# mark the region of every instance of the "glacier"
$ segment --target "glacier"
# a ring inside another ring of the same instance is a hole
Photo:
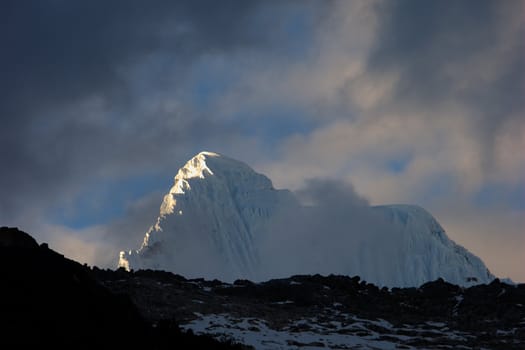
[[[309,217],[313,209],[304,207],[291,191],[274,188],[270,179],[256,172],[244,163],[213,152],[201,152],[189,160],[175,175],[174,184],[164,197],[157,220],[148,230],[139,249],[120,252],[118,266],[128,270],[147,269],[167,270],[189,277],[217,278],[228,282],[242,278],[254,280],[276,277],[283,273],[312,273],[358,275],[363,279],[381,286],[398,287],[416,286],[441,278],[452,283],[465,286],[490,282],[495,278],[479,258],[451,240],[436,219],[423,208],[413,205],[386,205],[367,207],[367,214],[375,221],[381,221],[383,230],[374,236],[363,230],[348,229],[344,234],[352,239],[325,245],[311,246],[312,252],[299,252],[301,245],[293,241],[287,245],[274,235],[285,235],[287,231],[273,232],[275,218],[283,219],[283,213],[304,209]],[[261,242],[269,236],[280,249],[274,249],[276,256],[262,251]],[[289,261],[302,254],[308,258],[296,259],[296,266],[284,266]],[[285,225],[295,225],[291,218]],[[302,240],[300,234],[293,239]]]

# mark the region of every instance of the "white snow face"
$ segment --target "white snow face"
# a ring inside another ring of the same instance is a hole
[[[258,263],[258,257],[254,243],[254,237],[263,232],[270,219],[280,208],[298,204],[290,191],[274,189],[270,180],[265,176],[257,173],[244,163],[210,152],[201,152],[186,163],[176,175],[174,185],[164,198],[156,224],[148,230],[141,248],[137,251],[121,252],[119,266],[135,269],[146,268],[170,270],[186,276],[199,277],[206,276],[230,280],[241,277],[248,278],[255,278],[254,272]]]
[[[299,202],[289,190],[275,190],[267,176],[257,173],[246,164],[212,152],[201,152],[187,162],[177,173],[173,186],[163,200],[157,221],[146,233],[142,246],[137,250],[120,253],[118,266],[128,269],[158,269],[170,271],[189,277],[216,278],[227,281],[242,278],[257,280],[268,277],[268,271],[260,271],[269,264],[261,264],[258,244],[271,228],[272,218],[291,208],[300,208]],[[298,270],[289,273],[326,273],[358,275],[363,279],[381,286],[398,287],[417,286],[440,277],[452,283],[466,286],[481,283],[488,283],[494,278],[480,259],[449,239],[435,218],[422,208],[410,205],[390,205],[384,206],[368,207],[372,214],[386,223],[385,233],[381,232],[387,244],[381,244],[380,240],[357,230],[349,230],[348,235],[361,235],[353,242],[360,242],[359,254],[334,254],[325,251],[320,255],[341,261],[338,268],[323,266],[321,261],[319,267],[310,267],[307,260]],[[294,250],[286,248],[284,253],[293,258]],[[270,258],[264,253],[264,259]]]
[[[386,205],[373,207],[374,210],[381,214],[397,229],[393,230],[397,236],[397,243],[389,248],[396,258],[388,261],[380,262],[388,274],[383,274],[383,279],[370,276],[369,281],[381,285],[404,287],[418,286],[429,281],[433,281],[439,278],[458,285],[467,286],[484,283],[489,283],[495,278],[480,259],[461,246],[449,239],[444,230],[434,217],[423,208],[413,205]]]

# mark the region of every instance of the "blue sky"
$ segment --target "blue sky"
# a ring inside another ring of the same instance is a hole
[[[481,257],[495,274],[525,281],[525,192],[524,22],[523,1],[456,1],[424,2],[412,0],[384,1],[202,1],[148,1],[94,3],[42,1],[7,1],[0,4],[1,42],[0,146],[3,169],[0,176],[0,220],[3,225],[17,225],[79,260],[104,265],[116,250],[133,248],[150,224],[178,168],[198,151],[213,150],[240,159],[271,178],[276,187],[298,189],[309,179],[329,178],[346,181],[373,204],[412,203],[422,205],[440,220],[450,237]]]

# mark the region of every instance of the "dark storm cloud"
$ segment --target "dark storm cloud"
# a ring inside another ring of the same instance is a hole
[[[0,58],[0,66],[2,70],[1,111],[16,114],[25,109],[36,109],[62,100],[66,101],[89,94],[106,93],[124,88],[124,81],[118,70],[127,64],[133,64],[143,56],[160,50],[172,54],[170,59],[180,64],[187,63],[198,54],[209,53],[269,45],[279,46],[274,41],[280,34],[279,29],[284,21],[283,15],[289,6],[288,2],[267,2],[230,0],[226,1],[145,1],[133,0],[123,2],[114,0],[85,2],[56,0],[52,1],[5,1],[0,4],[0,17],[2,54]],[[267,4],[273,6],[273,15],[263,9]]]
[[[35,109],[61,101],[67,101],[89,94],[107,93],[114,89],[121,89],[123,81],[118,72],[118,68],[131,63],[144,55],[160,49],[173,50],[174,60],[182,60],[185,56],[200,51],[226,49],[256,41],[256,33],[242,29],[242,23],[245,16],[249,16],[254,6],[242,1],[204,2],[155,1],[151,2],[135,1],[100,1],[88,2],[66,1],[24,1],[2,2],[0,12],[2,27],[2,55],[0,59],[2,70],[2,111],[17,115],[20,110]]]
[[[267,163],[286,179],[295,189],[304,176],[355,177],[361,168],[368,181],[352,181],[368,195],[385,191],[403,202],[410,193],[419,204],[424,199],[417,187],[420,182],[430,189],[437,188],[433,179],[444,171],[474,183],[480,179],[476,158],[478,146],[472,139],[484,144],[483,160],[490,158],[491,144],[501,126],[523,116],[523,44],[523,2],[513,1],[295,1],[124,1],[8,0],[0,2],[0,224],[28,226],[35,235],[47,224],[50,232],[62,228],[51,242],[74,246],[78,257],[90,255],[93,262],[110,249],[127,249],[126,237],[136,241],[151,222],[150,214],[159,211],[155,198],[136,211],[124,208],[123,200],[132,202],[145,193],[132,189],[133,195],[116,197],[113,183],[123,192],[126,184],[165,179],[154,191],[166,192],[170,179],[187,158],[205,148],[246,160],[254,166]],[[375,162],[370,153],[389,160],[393,150],[414,150],[405,173],[393,182],[384,182],[369,166]],[[94,220],[92,215],[84,215],[86,227],[71,219],[54,221],[56,209],[82,210],[78,202],[105,202],[99,209],[115,206],[125,215],[111,217],[108,222]],[[519,149],[522,121],[505,126],[516,134],[499,133],[504,158],[497,177],[507,178],[521,160],[503,149]],[[92,234],[96,247],[91,255],[83,253]],[[455,129],[439,142],[436,128]],[[410,167],[430,158],[433,164]],[[355,114],[355,122],[339,118]],[[433,160],[439,150],[447,154]],[[415,115],[420,120],[410,126]]]
[[[380,19],[378,37],[368,63],[371,72],[380,73],[395,70],[401,75],[391,100],[412,106],[430,109],[436,106],[457,103],[467,105],[478,128],[477,133],[490,144],[498,128],[506,119],[520,117],[524,108],[525,76],[523,69],[525,54],[525,31],[523,23],[524,3],[520,1],[439,1],[425,2],[414,0],[381,2],[377,9]]]
[[[202,56],[248,50],[258,50],[271,47],[286,47],[282,23],[291,6],[288,2],[204,1],[56,1],[3,1],[0,5],[0,77],[0,141],[2,169],[0,177],[0,218],[9,220],[31,199],[35,208],[51,202],[87,180],[135,167],[136,173],[160,160],[154,157],[176,157],[176,146],[189,142],[196,136],[210,140],[236,131],[188,108],[163,108],[164,100],[174,99],[177,89],[184,89],[184,79],[192,64]],[[144,62],[153,65],[147,74],[156,75],[137,88],[133,84],[133,76]],[[160,105],[152,110],[142,111],[141,104],[150,96],[164,94],[151,103]],[[174,86],[167,76],[177,76],[178,85]],[[273,14],[264,8],[272,5]]]

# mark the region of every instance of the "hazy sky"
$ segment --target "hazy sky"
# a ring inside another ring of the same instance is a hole
[[[0,6],[0,164],[0,225],[19,226],[69,256],[94,264],[109,264],[116,249],[135,248],[158,211],[163,192],[167,191],[178,168],[199,150],[213,150],[244,161],[271,178],[277,188],[299,189],[310,179],[331,179],[351,183],[357,192],[373,204],[406,203],[420,204],[436,216],[451,238],[481,257],[496,275],[525,282],[525,19],[524,1],[401,1],[118,1],[1,1]]]

